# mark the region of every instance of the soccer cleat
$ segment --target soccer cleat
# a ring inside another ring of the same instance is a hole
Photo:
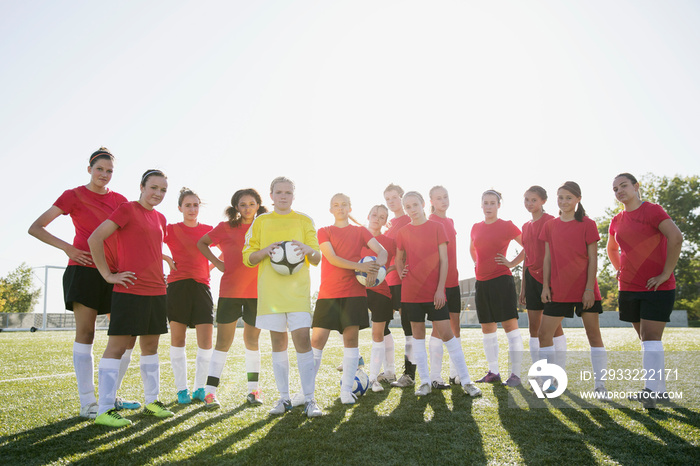
[[[205,401],[206,393],[203,387],[201,388],[197,388],[192,394],[192,399],[194,400],[198,400],[203,402]]]
[[[315,417],[319,417],[323,415],[323,413],[317,404],[313,399],[305,403],[304,413],[307,417],[311,418]]]
[[[381,383],[391,383],[396,381],[396,376],[394,373],[390,373],[380,372],[377,378],[377,381]]]
[[[450,385],[461,385],[461,380],[459,376],[454,376],[456,377],[450,377],[449,380]]]
[[[421,396],[427,395],[431,393],[431,385],[427,383],[423,383],[419,387],[415,392],[416,395]]]
[[[177,392],[177,400],[179,404],[190,404],[192,400],[188,389],[184,389]]]
[[[116,397],[114,406],[116,410],[120,410],[124,409],[135,410],[141,407],[141,403],[137,401],[125,400],[120,397]]]
[[[89,404],[82,407],[81,408],[80,413],[80,417],[92,419],[95,419],[97,415],[98,409],[98,404],[95,402]]]
[[[544,393],[554,393],[558,388],[558,383],[556,379],[551,379],[551,382],[549,386],[545,389],[543,389]],[[545,384],[546,382],[546,378],[544,382]]]
[[[370,382],[370,386],[372,391],[375,392],[380,392],[384,390],[383,386],[376,380]]]
[[[214,393],[209,393],[204,397],[205,408],[210,409],[218,409],[221,407],[220,403],[216,397]]]
[[[463,388],[466,394],[467,394],[471,397],[477,397],[482,395],[482,392],[474,383],[464,384]]]
[[[451,387],[450,386],[441,381],[437,380],[433,380],[431,384],[432,389],[441,390],[447,389]]]
[[[410,375],[406,374],[403,374],[399,379],[391,383],[391,386],[404,388],[406,387],[413,386],[414,382]]]
[[[504,382],[503,381],[503,386],[514,387],[521,385],[521,379],[516,375],[512,373],[511,374],[508,379]]]
[[[645,387],[643,390],[630,396],[629,399],[632,401],[639,401],[642,405],[643,408],[648,409],[656,409],[656,399],[651,396],[656,394],[649,389]]]
[[[259,390],[254,390],[247,395],[246,399],[246,403],[252,405],[262,405],[263,403],[261,399],[261,391]]]
[[[364,367],[365,363],[363,358],[361,355],[358,360],[358,368]],[[343,372],[343,365],[342,363],[336,368],[338,372]]]
[[[144,414],[151,415],[160,418],[166,418],[174,416],[174,413],[166,409],[162,402],[157,400],[145,406],[144,410]]]
[[[611,396],[610,394],[603,385],[598,385],[600,386],[595,387],[594,392],[596,395],[596,399],[604,401],[611,401]]]
[[[478,383],[494,383],[501,382],[500,374],[495,374],[490,371],[488,371],[488,373],[482,378],[476,381]]]
[[[116,408],[113,408],[106,412],[101,414],[95,418],[95,423],[99,425],[103,425],[111,427],[122,427],[131,425],[132,421],[124,418],[119,414]]]
[[[292,407],[296,407],[304,405],[306,402],[305,396],[300,393],[296,393],[292,395],[291,399],[291,403]]]
[[[280,415],[292,409],[292,402],[288,399],[284,399],[280,398],[275,405],[269,412],[270,415]]]
[[[341,391],[340,394],[340,400],[342,404],[350,405],[348,404],[354,404],[357,398],[357,396],[353,393],[349,391]]]
[[[337,371],[342,372],[343,370],[343,365],[342,362],[337,368],[336,367]]]

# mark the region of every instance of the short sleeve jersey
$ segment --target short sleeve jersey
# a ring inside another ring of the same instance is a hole
[[[527,268],[531,276],[541,284],[543,281],[543,262],[545,250],[545,242],[539,239],[542,230],[545,224],[554,218],[551,214],[544,213],[540,218],[535,221],[531,220],[522,225],[522,237],[523,247],[525,251],[525,258],[523,266]]]
[[[257,298],[257,288],[258,272],[257,267],[250,268],[243,265],[242,252],[245,242],[245,235],[249,231],[251,224],[241,224],[232,228],[228,222],[221,222],[208,234],[213,246],[217,246],[222,250],[225,270],[221,278],[220,284],[219,297],[228,298],[251,299]]]
[[[115,285],[112,291],[147,296],[166,295],[166,287],[164,279],[162,253],[166,227],[166,220],[164,216],[155,210],[149,210],[145,208],[138,202],[132,201],[120,205],[108,219],[119,225],[118,238],[119,271],[132,271],[136,277],[135,283],[127,288],[120,285]]]
[[[186,279],[191,279],[208,286],[210,281],[209,262],[201,253],[197,247],[198,240],[212,229],[210,225],[200,224],[194,227],[188,227],[182,222],[175,224],[168,224],[166,228],[166,234],[164,242],[168,245],[177,269],[170,272],[168,276],[168,283]]]
[[[552,302],[581,302],[586,285],[589,259],[587,248],[589,244],[596,243],[600,239],[596,224],[590,217],[584,217],[582,222],[574,220],[564,222],[558,217],[545,224],[541,234],[540,239],[549,243],[551,266],[551,276],[550,283]],[[595,300],[600,300],[601,296],[598,285],[597,279],[594,284],[594,294]]]
[[[387,258],[387,269],[393,261],[396,250],[396,244],[394,240],[383,234],[374,237],[386,250],[388,255]],[[375,292],[390,298],[392,297],[390,289],[385,278],[378,286],[368,288]],[[362,258],[369,255],[374,256],[375,254],[369,247],[365,246],[362,251]]]
[[[271,266],[269,257],[265,257],[258,265],[258,315],[294,312],[311,312],[309,263],[307,258],[301,270],[293,275],[283,275],[276,272]],[[275,242],[297,240],[317,251],[319,250],[315,227],[311,218],[302,213],[294,211],[284,215],[273,211],[261,215],[256,218],[247,233],[243,253],[243,263],[249,267],[253,266],[250,262],[249,258],[251,254],[264,248]]]
[[[389,222],[387,231],[383,234],[392,239],[396,239],[398,231],[405,226],[410,223],[410,217],[405,214],[401,216],[393,219]],[[385,280],[389,286],[401,285],[401,279],[396,271],[391,271],[387,276]],[[390,261],[389,265],[394,265],[394,263]]]
[[[425,303],[432,302],[439,283],[440,262],[439,253],[439,245],[448,242],[446,233],[442,224],[428,220],[419,226],[409,224],[400,230],[396,239],[397,250],[404,251],[408,271],[402,282],[402,302],[409,303]]]
[[[618,279],[620,291],[650,291],[645,287],[648,279],[661,274],[665,265],[667,253],[667,239],[659,229],[659,224],[670,217],[660,205],[643,201],[640,207],[630,212],[624,211],[616,215],[610,223],[609,232],[621,248],[621,266]],[[673,273],[668,280],[659,286],[658,290],[670,290],[675,289],[675,277]]]
[[[349,225],[343,228],[332,226],[324,227],[318,230],[318,245],[329,242],[337,256],[350,261],[359,262],[362,257],[362,248],[374,237],[366,228],[353,225]],[[355,271],[334,266],[323,255],[321,266],[321,283],[318,298],[323,299],[366,296],[366,287],[360,284],[355,275]]]
[[[94,230],[112,214],[120,204],[127,202],[126,198],[120,194],[110,191],[105,194],[99,194],[89,190],[84,185],[73,189],[66,190],[53,204],[60,209],[64,215],[70,215],[75,228],[75,236],[72,244],[75,248],[85,251],[90,251],[87,240]],[[117,237],[113,235],[105,241],[104,247],[107,263],[112,271],[116,271],[116,259]],[[68,265],[83,265],[69,259]],[[93,263],[87,267],[95,267]]]
[[[498,264],[495,259],[499,253],[505,256],[507,252],[510,242],[518,237],[522,231],[510,221],[499,219],[497,221],[489,224],[483,221],[473,225],[471,232],[471,240],[476,254],[475,269],[476,279],[480,281],[490,280],[505,275],[512,275],[510,268],[504,265]]]
[[[453,219],[445,217],[445,218],[432,214],[428,219],[443,224],[448,240],[447,248],[448,258],[448,273],[446,283],[446,288],[453,288],[459,286],[459,277],[457,265],[456,238],[457,233],[455,228]]]

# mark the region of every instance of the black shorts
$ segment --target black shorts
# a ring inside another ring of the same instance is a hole
[[[96,310],[98,315],[102,315],[110,313],[111,307],[112,293],[113,285],[106,282],[98,270],[94,268],[75,265],[69,265],[65,270],[63,277],[63,286],[65,309],[73,312],[73,303],[76,302],[92,309]]]
[[[436,309],[433,302],[429,302],[427,303],[402,303],[402,309],[405,311],[410,322],[425,322],[426,316],[429,321],[440,321],[449,320],[449,311],[447,305],[439,309]]]
[[[231,298],[219,297],[217,306],[216,320],[217,324],[227,324],[236,322],[239,318],[243,317],[243,321],[249,325],[255,327],[257,315],[257,299],[251,298]]]
[[[390,289],[392,297],[392,305],[394,310],[400,310],[401,308],[401,284],[397,285],[390,286]]]
[[[477,280],[475,286],[475,301],[478,320],[481,324],[486,323],[503,322],[518,317],[517,308],[517,296],[513,277],[510,275],[503,275],[490,280],[482,281]]]
[[[461,295],[460,286],[446,288],[446,297],[447,301],[446,306],[450,313],[461,313]]]
[[[371,318],[372,322],[381,323],[387,323],[384,327],[384,334],[385,336],[390,334],[389,323],[393,318],[394,311],[391,298],[368,289],[367,294],[368,306],[371,312]]]
[[[621,321],[630,322],[640,322],[640,319],[662,322],[669,322],[671,313],[675,302],[675,289],[671,290],[663,290],[639,292],[625,291],[619,291],[618,301],[619,305],[619,317]]]
[[[318,299],[316,305],[313,316],[312,327],[315,327],[338,331],[342,334],[343,330],[347,327],[354,326],[359,326],[360,329],[369,328],[369,322],[368,307],[367,296],[363,297],[350,297],[340,298]]]
[[[537,281],[530,273],[528,269],[525,270],[524,283],[520,285],[525,287],[526,310],[541,311],[544,309],[544,304],[541,300],[541,297],[543,289],[543,284]]]
[[[602,301],[596,300],[591,308],[584,310],[582,302],[550,302],[544,304],[544,315],[555,317],[562,317],[573,318],[575,312],[577,316],[581,317],[582,313],[593,312],[601,314],[603,312],[601,302]]]
[[[167,315],[170,322],[177,322],[186,325],[191,328],[201,324],[213,324],[214,320],[213,309],[213,302],[209,286],[198,282],[193,279],[184,279],[168,283],[167,289]]]
[[[129,335],[133,336],[144,335],[158,335],[167,333],[167,295],[149,296],[136,295],[127,293],[115,292],[112,296],[112,312],[109,325],[108,335]]]

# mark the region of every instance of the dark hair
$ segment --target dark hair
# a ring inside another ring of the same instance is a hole
[[[155,169],[148,169],[142,176],[140,186],[145,187],[147,180],[152,176],[158,176],[163,177],[167,179],[167,177],[161,170]]]
[[[193,191],[190,188],[184,187],[180,190],[178,201],[178,206],[181,207],[183,201],[186,196],[190,196],[191,195],[197,197],[197,198],[201,205],[201,200],[199,196]]]
[[[493,189],[489,189],[489,190],[483,192],[482,195],[482,200],[485,195],[493,195],[497,196],[499,204],[502,200],[502,196],[501,193]]]
[[[89,159],[89,166],[92,167],[98,160],[103,159],[114,161],[114,157],[109,150],[105,147],[100,147],[98,150],[92,153]]]
[[[566,190],[573,194],[577,197],[581,198],[581,189],[579,185],[575,182],[571,181],[567,181],[558,188]],[[582,222],[584,217],[586,214],[581,202],[578,202],[574,217],[576,221]]]
[[[624,172],[626,173],[621,173],[616,176],[615,178],[622,177],[628,178],[631,183],[632,181],[632,184],[637,184],[638,182],[636,178],[632,174],[628,173]]]
[[[399,186],[392,183],[387,186],[383,192],[384,194],[389,191],[395,191],[399,194],[399,198],[404,196],[404,190]]]
[[[241,225],[243,220],[240,212],[238,211],[237,206],[243,196],[252,196],[259,205],[256,215],[257,216],[267,212],[267,208],[262,205],[262,200],[260,195],[254,188],[248,188],[246,189],[242,189],[235,192],[231,199],[231,206],[226,208],[225,213],[228,218],[228,222],[231,227],[237,227]]]
[[[547,200],[548,198],[546,190],[542,187],[538,185],[534,185],[532,186],[526,190],[526,193],[529,192],[535,193],[537,195],[543,200]]]

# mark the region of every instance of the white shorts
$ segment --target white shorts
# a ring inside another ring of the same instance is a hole
[[[291,312],[289,313],[284,313],[261,315],[257,315],[255,327],[266,330],[280,332],[293,331],[302,328],[311,328],[312,319],[311,314],[307,312]]]

